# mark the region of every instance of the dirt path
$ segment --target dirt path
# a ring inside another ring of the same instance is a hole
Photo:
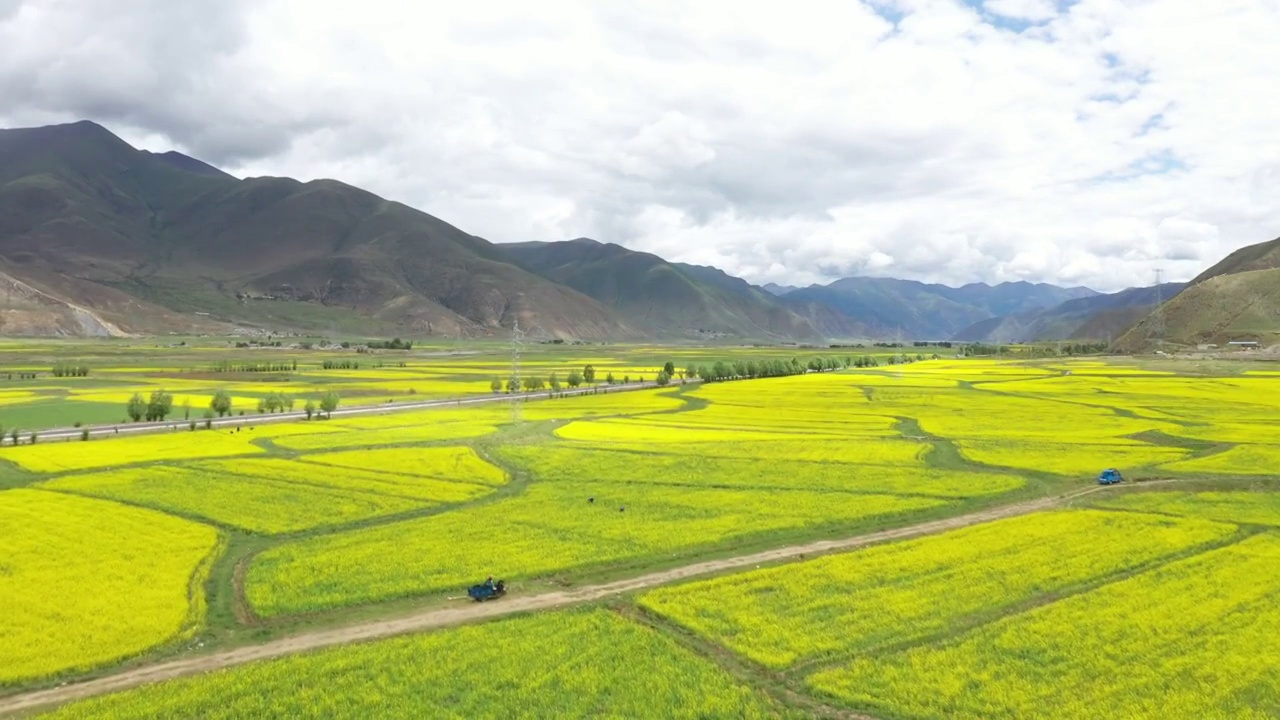
[[[776,561],[862,547],[887,541],[931,534],[1047,509],[1101,489],[1095,486],[1086,490],[987,509],[973,513],[847,538],[790,546],[736,557],[702,562],[609,583],[523,597],[510,597],[494,602],[431,610],[403,617],[302,634],[252,646],[130,669],[116,674],[54,688],[0,698],[0,715],[13,713],[128,689],[150,683],[208,672],[259,660],[281,657],[332,646],[398,635],[524,612],[560,608],[728,570],[746,568]]]

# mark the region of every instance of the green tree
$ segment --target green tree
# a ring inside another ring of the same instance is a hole
[[[596,371],[593,365],[588,364],[584,367],[582,377],[587,384],[594,384],[596,377]]]
[[[11,444],[15,446],[19,445],[19,429],[15,427],[10,432]]]
[[[321,396],[320,408],[325,412],[327,418],[331,418],[332,412],[338,407],[340,400],[339,396],[336,392],[330,391]]]
[[[698,366],[691,364],[687,366],[684,372],[684,377],[688,379],[694,378],[700,375]]]
[[[669,379],[675,376],[676,370],[674,363],[671,361],[667,361],[663,367],[663,372],[667,375]]]
[[[494,377],[491,381],[490,386],[492,393],[500,393],[503,388],[503,384],[500,378]]]
[[[605,382],[609,385],[613,385],[617,383],[614,376],[610,371],[606,377]]]
[[[141,421],[148,411],[148,406],[146,401],[140,393],[135,392],[128,401],[126,409],[127,414],[130,419],[135,422]]]
[[[304,410],[307,420],[311,420],[316,412],[316,402],[312,399],[308,399],[304,406]]]
[[[539,377],[536,376],[525,379],[524,384],[524,389],[530,391],[537,391],[542,390],[545,385],[544,381]]]
[[[514,376],[508,379],[506,386],[507,393],[519,393],[522,388],[522,382],[520,378]]]
[[[561,384],[557,373],[553,372],[549,378],[549,383],[550,389],[554,392],[559,392],[561,388]]]
[[[149,420],[156,421],[161,421],[165,420],[172,410],[173,400],[172,396],[161,388],[152,392],[147,407],[147,415]]]
[[[189,397],[184,397],[182,404],[183,409],[184,413],[184,420],[189,420],[190,418],[191,405]]]
[[[583,376],[576,370],[572,370],[567,377],[567,383],[570,388],[577,388],[583,383]]]
[[[226,390],[217,390],[210,403],[210,408],[217,413],[219,417],[224,417],[232,412],[232,398]]]
[[[671,376],[664,370],[658,373],[655,380],[658,386],[668,386],[671,380]]]
[[[625,376],[624,375],[623,382],[625,384],[629,384],[631,383],[631,379],[629,375]]]

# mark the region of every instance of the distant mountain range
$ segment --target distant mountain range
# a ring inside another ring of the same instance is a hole
[[[1155,290],[1139,288],[1105,296],[1087,288],[1020,282],[954,287],[886,278],[845,278],[826,285],[757,287],[715,268],[689,265],[589,239],[544,243],[493,244],[415,209],[333,180],[302,181],[270,177],[239,179],[193,157],[137,150],[97,124],[81,122],[40,128],[0,130],[0,287],[5,288],[0,333],[8,335],[115,335],[132,333],[217,332],[243,327],[353,335],[476,336],[504,334],[516,323],[544,337],[596,339],[713,339],[820,342],[857,339],[1015,341],[1123,335],[1155,303]],[[1229,285],[1252,298],[1274,280],[1220,280],[1251,272],[1275,272],[1277,252],[1266,248],[1243,250],[1200,277],[1168,306],[1169,325],[1191,340],[1245,330],[1268,304],[1241,310],[1226,327],[1199,328]],[[1173,297],[1182,286],[1166,285],[1160,297]]]
[[[828,306],[846,316],[859,319],[874,336],[927,340],[950,340],[960,331],[977,322],[993,317],[1051,307],[1070,299],[1095,296],[1096,292],[1085,287],[1064,288],[1052,285],[1021,282],[1008,282],[992,286],[984,283],[969,284],[958,288],[899,279],[857,277],[838,280],[827,285],[814,285],[804,288],[777,288],[784,302],[793,306],[803,303],[815,303]]]
[[[1167,283],[1157,287],[1132,288],[1112,294],[1101,294],[1076,298],[1048,308],[1027,311],[987,318],[959,331],[952,339],[963,342],[1016,343],[1059,340],[1110,340],[1120,335],[1154,308],[1158,300],[1172,298],[1185,287],[1185,283]]]
[[[498,246],[505,257],[525,270],[590,296],[651,336],[773,338],[818,340],[829,334],[844,337],[859,336],[863,329],[845,318],[836,326],[819,329],[815,322],[763,290],[715,268],[673,263],[651,254],[629,250],[618,245],[582,238],[570,241],[505,244]]]

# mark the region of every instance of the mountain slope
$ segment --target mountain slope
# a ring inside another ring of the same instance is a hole
[[[1240,273],[1257,270],[1264,270],[1280,268],[1280,238],[1248,246],[1238,249],[1194,278],[1189,284],[1195,285],[1218,276]]]
[[[518,266],[553,281],[574,288],[613,309],[636,326],[657,335],[704,336],[710,335],[762,339],[770,338],[819,339],[829,335],[761,289],[715,268],[669,262],[657,256],[583,238],[568,241],[517,243],[498,246],[503,255]],[[847,321],[827,323],[826,330],[849,331],[855,324]]]
[[[1161,306],[1158,314],[1149,314],[1115,342],[1115,349],[1122,352],[1141,352],[1165,343],[1192,345],[1203,343],[1220,344],[1234,340],[1253,340],[1265,345],[1280,344],[1280,239],[1238,249],[1193,280],[1183,292]]]
[[[952,339],[962,342],[1012,343],[1063,340],[1103,340],[1120,335],[1154,307],[1157,298],[1171,298],[1185,286],[1180,283],[1166,283],[1159,287],[1133,288],[1110,294],[1093,295],[1072,299],[1050,308],[1017,313],[986,319],[958,332]]]
[[[782,302],[792,307],[808,303],[822,303],[864,323],[872,334],[882,337],[895,337],[900,334],[904,339],[925,340],[950,339],[958,332],[976,323],[1004,314],[1055,305],[1069,299],[1096,294],[1086,288],[1062,288],[1052,285],[1021,282],[990,285],[975,283],[958,288],[897,279],[857,277],[839,280],[824,286],[818,285],[793,290],[782,296]]]
[[[492,244],[419,211],[333,180],[302,182],[286,178],[238,179],[183,154],[140,152],[95,123],[82,122],[64,126],[0,131],[0,269],[67,303],[102,312],[102,320],[132,332],[155,332],[219,320],[229,323],[374,333],[401,331],[454,335],[494,332],[519,320],[554,335],[586,337],[635,337],[637,331],[600,303],[507,263]]]

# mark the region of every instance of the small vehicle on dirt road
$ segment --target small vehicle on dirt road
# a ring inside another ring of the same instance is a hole
[[[1099,476],[1097,480],[1099,485],[1115,485],[1123,482],[1123,478],[1121,474],[1118,470],[1111,468],[1103,471]]]
[[[483,583],[471,586],[468,590],[468,596],[478,602],[482,602],[503,596],[506,592],[505,581],[501,580],[494,582],[491,577]]]

